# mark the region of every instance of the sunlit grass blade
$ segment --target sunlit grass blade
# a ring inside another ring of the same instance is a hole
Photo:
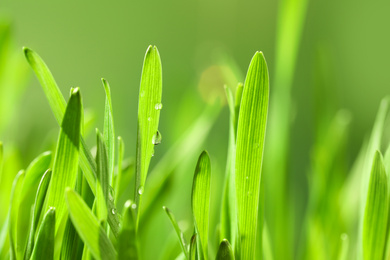
[[[221,109],[221,105],[217,103],[211,106],[208,106],[205,110],[181,137],[172,146],[165,154],[162,159],[158,162],[151,172],[146,185],[148,192],[145,196],[141,213],[141,219],[145,219],[150,211],[156,203],[158,199],[165,190],[164,189],[177,166],[188,158],[192,158],[197,155],[196,153],[200,150],[210,131]]]
[[[38,232],[36,240],[37,240],[32,253],[31,260],[46,259],[51,260],[49,259],[54,259],[54,255],[55,233],[55,208],[50,208],[47,212],[44,217],[41,225]]]
[[[204,150],[199,157],[194,174],[192,191],[191,200],[192,210],[196,232],[198,236],[198,254],[201,260],[202,259],[208,260],[208,243],[209,221],[210,195],[211,168],[209,154]]]
[[[349,242],[350,244],[348,235],[344,233],[344,234],[341,235],[340,240],[340,247],[338,256],[338,260],[348,260]]]
[[[89,208],[82,199],[76,192],[69,188],[67,188],[65,194],[66,192],[66,196],[67,205],[69,210],[69,214],[73,224],[81,238],[88,247],[91,253],[95,259],[116,259],[116,252],[111,242],[105,233],[98,220],[93,214]]]
[[[178,237],[179,241],[182,251],[184,254],[186,259],[189,259],[188,251],[187,247],[187,243],[184,236],[183,232],[181,231],[179,226],[173,214],[168,208],[164,206],[163,208],[164,210],[167,214],[175,230]]]
[[[220,244],[219,248],[217,253],[216,260],[234,260],[234,255],[232,247],[228,241],[229,240],[224,239]]]
[[[239,238],[241,244],[240,259],[255,259],[256,239],[257,229],[262,227],[258,225],[258,215],[263,152],[264,143],[268,109],[269,89],[268,69],[262,52],[256,52],[250,64],[245,81],[242,97],[238,122],[236,148],[235,177],[237,204]]]
[[[29,48],[24,48],[25,57],[34,71],[43,88],[44,92],[58,124],[61,125],[62,119],[65,112],[66,103],[50,71],[40,56]],[[96,194],[96,175],[97,167],[92,155],[83,138],[81,137],[80,143],[81,147],[80,152],[80,159],[79,164],[93,193]],[[112,233],[117,236],[119,229],[119,219],[117,215],[108,214],[108,220]],[[115,205],[111,201],[107,208],[115,208]]]
[[[15,260],[18,256],[17,255],[17,223],[19,207],[21,189],[25,175],[25,171],[20,171],[16,176],[13,183],[11,193],[11,197],[9,213],[10,214],[9,219],[9,228],[10,250],[10,258]]]
[[[383,162],[382,156],[378,150],[374,157],[369,184],[367,199],[364,217],[363,232],[363,252],[364,260],[375,259],[382,259],[385,250],[386,234],[387,230],[388,210],[389,205],[387,176]]]
[[[3,144],[0,140],[0,181],[1,183],[2,175],[3,168],[4,158],[4,151]]]
[[[118,251],[118,259],[136,260],[139,259],[139,251],[138,253],[139,248],[135,230],[135,205],[129,200],[125,203],[124,208],[122,227],[118,236],[118,243],[117,247]]]
[[[50,183],[52,171],[51,170],[47,170],[42,177],[36,193],[35,200],[32,212],[30,228],[29,236],[27,244],[26,251],[24,255],[24,259],[26,260],[30,259],[33,250],[35,238],[36,229],[37,229],[41,213],[43,208],[46,195]]]
[[[196,260],[197,248],[197,236],[195,233],[191,238],[189,250],[189,260]]]
[[[272,260],[274,259],[273,256],[271,242],[270,236],[269,232],[268,227],[265,220],[264,220],[262,236],[263,237],[262,242],[263,259],[266,260]]]
[[[7,254],[9,253],[9,249],[10,249],[8,232],[9,230],[9,214],[7,214],[7,216],[5,220],[2,225],[2,227],[0,233],[0,259],[5,259]]]
[[[103,131],[104,141],[107,148],[108,160],[108,171],[109,175],[110,185],[113,185],[114,170],[115,154],[115,135],[113,115],[113,111],[111,97],[111,92],[110,87],[106,79],[101,79],[105,90],[106,96],[105,106],[104,119],[104,129]]]
[[[96,204],[97,216],[100,221],[107,221],[107,206],[109,198],[109,184],[110,182],[108,165],[107,150],[102,137],[98,130],[96,128],[97,140],[97,152],[96,157],[97,171],[97,175],[96,200]]]
[[[115,202],[116,203],[120,194],[120,189],[123,171],[122,170],[122,163],[123,163],[125,147],[122,137],[119,136],[118,139],[118,159],[116,175],[115,184],[114,186],[115,196],[114,200]]]
[[[52,175],[47,197],[46,209],[45,211],[52,207],[56,207],[56,233],[64,217],[67,214],[66,209],[64,194],[66,186],[74,188],[78,171],[79,151],[78,153],[80,139],[81,99],[79,89],[75,89],[72,94],[68,103],[62,124],[58,140],[54,162]]]
[[[141,196],[143,192],[151,158],[154,153],[154,146],[160,143],[155,140],[157,134],[159,136],[158,127],[160,112],[162,106],[161,102],[162,90],[162,70],[159,52],[155,46],[149,46],[145,55],[141,78],[138,109],[137,139],[136,160],[136,171],[135,194],[135,202],[137,206],[137,211],[139,211],[141,202]],[[136,227],[138,227],[139,218],[140,214],[137,212],[136,221]]]

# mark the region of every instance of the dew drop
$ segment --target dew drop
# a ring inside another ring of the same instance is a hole
[[[247,175],[246,177],[247,181],[249,178]]]
[[[109,186],[109,200],[112,201],[114,200],[115,196],[115,192],[113,188],[111,187],[113,186]]]
[[[116,214],[117,210],[114,208],[112,208],[111,212],[114,216]]]
[[[162,103],[156,103],[155,106],[156,111],[157,110],[161,110],[163,106]]]
[[[151,117],[147,117],[149,118],[146,120],[151,121]]]
[[[140,186],[137,191],[139,195],[142,195],[144,191],[144,187],[142,186]]]
[[[157,132],[153,135],[152,139],[152,143],[155,145],[156,145],[160,144],[162,140],[162,136],[160,132],[157,130]]]
[[[137,205],[135,203],[131,205],[132,209],[136,209],[137,207]]]
[[[141,92],[140,96],[143,97],[144,97],[145,93],[143,92]]]

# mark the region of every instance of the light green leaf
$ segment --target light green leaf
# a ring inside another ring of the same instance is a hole
[[[344,234],[341,235],[340,241],[341,243],[338,256],[338,260],[348,260],[349,243],[349,239],[348,235],[344,233]]]
[[[87,246],[94,258],[99,259],[107,260],[111,259],[115,259],[117,254],[111,242],[105,233],[98,220],[93,214],[89,208],[82,199],[76,192],[69,188],[67,188],[65,194],[71,220],[79,235],[84,242]]]
[[[272,251],[271,240],[269,232],[268,227],[265,220],[264,220],[262,236],[263,239],[262,240],[263,259],[266,260],[274,260]]]
[[[119,136],[118,139],[118,158],[117,171],[115,184],[114,189],[115,193],[115,197],[114,200],[116,204],[120,194],[120,189],[122,178],[123,171],[122,170],[122,164],[124,157],[125,146],[123,141],[122,137]]]
[[[229,240],[223,239],[221,243],[218,250],[216,258],[216,260],[234,260],[234,255],[232,247],[228,241]]]
[[[49,259],[54,259],[54,255],[55,233],[55,208],[50,208],[47,212],[44,217],[37,236],[37,241],[35,245],[32,253],[31,260],[46,259],[51,260]]]
[[[1,184],[2,174],[3,169],[4,157],[3,144],[0,140],[0,182]]]
[[[109,175],[108,168],[107,151],[101,135],[96,128],[97,140],[97,152],[96,156],[97,172],[97,182],[96,193],[97,191],[96,200],[96,206],[97,216],[99,220],[105,222],[107,219],[107,206],[109,198],[108,199],[109,193]]]
[[[141,79],[139,99],[138,110],[137,138],[136,161],[135,202],[139,211],[143,192],[151,158],[154,153],[154,147],[157,143],[154,141],[155,137],[158,132],[158,127],[160,112],[162,106],[161,102],[162,90],[162,70],[160,56],[156,47],[149,46],[145,56]],[[138,229],[139,215],[137,212],[136,221],[136,226]]]
[[[240,243],[241,243],[240,259],[255,259],[256,240],[256,236],[258,228],[258,215],[263,152],[264,143],[268,109],[269,89],[268,69],[262,52],[256,52],[250,64],[245,81],[242,97],[238,122],[236,148],[235,179],[237,202],[238,226]]]
[[[119,233],[118,240],[118,259],[123,260],[121,259],[135,260],[139,259],[139,248],[137,239],[136,235],[135,222],[135,210],[136,204],[134,204],[129,200],[124,204],[124,209],[122,227]]]
[[[107,148],[108,160],[108,171],[109,175],[110,185],[113,185],[114,172],[115,154],[115,135],[114,126],[113,113],[111,97],[111,92],[110,87],[107,81],[108,80],[102,79],[102,82],[105,90],[106,96],[105,106],[104,121],[104,129],[103,133],[104,137],[104,141]]]
[[[198,254],[201,260],[202,259],[208,260],[208,239],[209,219],[210,197],[210,190],[211,168],[209,154],[204,150],[199,157],[196,167],[193,180],[192,193],[191,197],[192,213],[193,213],[195,229],[199,239],[197,239],[198,249]]]
[[[12,185],[11,196],[10,206],[9,215],[10,213],[9,220],[9,228],[10,250],[10,258],[12,259],[16,259],[17,257],[17,222],[19,210],[20,196],[22,186],[25,175],[25,172],[22,170],[16,175]]]
[[[196,260],[197,248],[197,236],[195,233],[191,238],[189,252],[189,259],[192,260]]]
[[[38,226],[38,224],[44,204],[44,203],[46,196],[47,191],[50,183],[52,173],[51,170],[47,170],[42,177],[36,193],[34,206],[33,209],[31,219],[30,229],[29,236],[27,244],[26,251],[24,255],[24,259],[26,260],[30,259],[33,250],[36,230]]]
[[[184,236],[183,232],[180,229],[173,214],[167,207],[163,206],[164,211],[166,212],[177,234],[180,244],[181,247],[186,259],[190,259],[189,258],[187,247],[187,243]]]
[[[24,48],[25,57],[34,71],[41,84],[47,99],[54,114],[57,122],[60,126],[64,114],[66,105],[65,100],[60,91],[50,71],[40,56],[30,49]],[[96,175],[97,167],[93,157],[83,138],[80,136],[80,143],[81,147],[80,152],[80,159],[79,163],[85,177],[93,193],[96,195]],[[117,236],[119,229],[119,220],[118,216],[109,214],[108,217],[108,222],[114,235]],[[115,208],[114,204],[110,201],[108,208]]]
[[[51,207],[56,207],[56,232],[67,213],[66,210],[64,194],[66,186],[74,188],[78,170],[78,162],[79,154],[78,152],[80,139],[81,99],[79,90],[77,87],[73,92],[68,103],[62,124],[56,150],[51,180],[47,196],[46,211]]]
[[[363,230],[363,252],[364,260],[375,259],[382,259],[385,250],[386,234],[387,230],[388,210],[389,205],[387,177],[381,153],[376,151],[372,167],[368,190],[367,200],[364,217]]]

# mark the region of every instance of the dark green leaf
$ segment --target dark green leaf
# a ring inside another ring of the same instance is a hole
[[[122,227],[119,233],[118,238],[118,259],[136,260],[139,259],[139,248],[137,239],[136,235],[135,222],[135,209],[136,205],[129,200],[125,203],[124,208]]]
[[[224,239],[221,243],[218,250],[216,258],[216,260],[234,260],[234,255],[233,250],[228,240]]]

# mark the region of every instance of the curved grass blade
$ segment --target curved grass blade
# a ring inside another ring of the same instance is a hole
[[[383,162],[382,156],[379,151],[376,151],[372,167],[368,190],[367,200],[364,217],[363,230],[363,253],[364,259],[382,259],[385,249],[388,214],[388,204],[389,200],[388,195],[388,189],[387,176]]]
[[[96,193],[97,191],[96,200],[96,204],[97,216],[99,220],[105,222],[107,219],[107,206],[109,198],[109,173],[106,147],[100,133],[96,128],[97,140],[97,152],[96,156],[97,172],[98,181],[97,182]]]
[[[138,243],[135,230],[135,208],[136,204],[134,204],[129,200],[124,204],[124,209],[122,227],[119,233],[118,240],[118,259],[122,259],[135,260],[139,259],[139,250]]]
[[[44,217],[37,236],[37,241],[35,245],[32,253],[31,260],[43,259],[47,259],[49,260],[54,259],[54,255],[55,233],[55,208],[50,208],[47,212]]]
[[[111,242],[105,233],[98,220],[93,214],[89,208],[82,199],[76,192],[69,188],[67,188],[65,194],[67,204],[69,211],[70,217],[74,226],[78,233],[81,238],[88,247],[93,257],[97,259],[116,259],[117,254]]]
[[[196,240],[197,235],[195,233],[191,238],[189,250],[189,259],[192,260],[196,260],[197,248],[197,238]]]
[[[107,81],[102,78],[102,82],[105,90],[106,96],[105,106],[104,121],[104,129],[103,131],[104,141],[107,148],[108,160],[108,171],[109,175],[110,185],[113,185],[114,172],[115,154],[115,133],[114,128],[113,113],[111,97],[111,92],[110,87]]]
[[[232,247],[228,241],[229,240],[223,239],[220,245],[217,253],[216,260],[234,260],[234,255]]]
[[[65,100],[60,91],[50,71],[40,56],[30,49],[26,48],[23,48],[26,58],[36,75],[41,84],[47,99],[54,114],[58,124],[61,125],[62,119],[65,112],[65,107],[66,105]],[[83,138],[80,136],[80,143],[81,147],[80,152],[80,159],[79,164],[90,187],[95,196],[96,194],[96,177],[97,167],[92,155]],[[120,222],[117,215],[108,214],[108,220],[112,233],[116,236],[118,235]],[[114,203],[110,201],[108,208],[115,208]]]
[[[27,244],[26,251],[24,255],[24,259],[26,260],[30,259],[33,250],[36,230],[38,226],[38,224],[43,207],[47,191],[50,183],[51,177],[51,170],[47,170],[42,177],[39,185],[37,191],[35,198],[35,201],[32,213],[31,220],[29,236]]]
[[[186,259],[190,259],[189,258],[187,247],[187,243],[184,236],[183,232],[180,229],[173,214],[167,207],[163,206],[164,211],[166,212],[177,234],[180,244],[181,247]]]
[[[141,79],[139,99],[138,112],[137,137],[136,162],[135,202],[139,211],[143,192],[151,158],[154,153],[154,147],[157,143],[153,140],[158,132],[158,127],[160,112],[162,106],[161,102],[162,90],[162,70],[160,56],[156,47],[149,46],[145,55]],[[139,215],[137,211],[136,221],[136,230],[138,227]]]
[[[12,185],[11,196],[10,206],[9,215],[10,213],[9,220],[9,228],[10,250],[10,258],[13,259],[17,259],[18,255],[17,254],[17,222],[19,210],[20,196],[22,186],[25,175],[25,172],[22,170],[16,175]]]
[[[204,150],[199,157],[194,174],[192,191],[191,200],[192,210],[196,232],[198,236],[198,254],[201,260],[202,259],[208,260],[208,240],[209,218],[210,196],[210,190],[211,168],[209,154]]]
[[[256,241],[256,236],[258,228],[258,215],[263,152],[268,109],[269,89],[268,69],[262,52],[256,52],[250,64],[245,81],[242,97],[239,116],[237,132],[235,172],[235,179],[237,202],[238,225],[240,244],[241,248],[240,253],[240,259],[255,259]],[[262,224],[260,222],[260,230]]]
[[[51,180],[47,196],[46,211],[51,207],[56,207],[56,233],[64,218],[67,213],[66,210],[64,194],[66,186],[74,188],[78,170],[80,133],[81,107],[81,96],[78,88],[73,91],[73,92],[68,103],[62,124],[56,150]]]

